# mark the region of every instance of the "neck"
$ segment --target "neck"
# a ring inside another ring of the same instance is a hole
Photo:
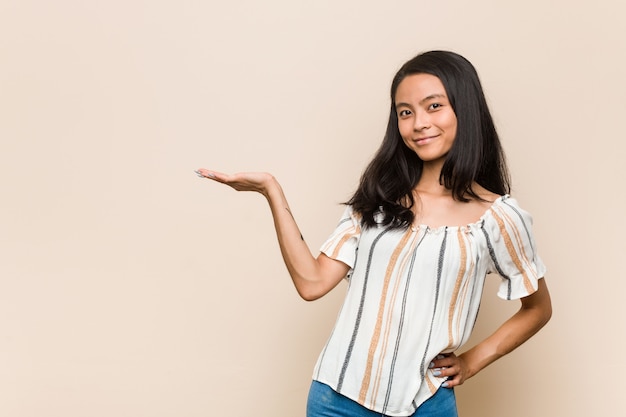
[[[446,189],[444,185],[440,183],[441,167],[442,169],[443,162],[431,162],[427,163],[424,163],[421,177],[415,189],[419,193],[423,193],[443,195],[450,195],[452,190]]]

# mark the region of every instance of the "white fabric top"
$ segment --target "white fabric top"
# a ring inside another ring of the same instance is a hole
[[[545,275],[545,267],[537,254],[531,230],[532,217],[507,195],[498,198],[477,222],[461,227],[443,227],[432,229],[426,226],[413,227],[406,230],[382,227],[361,228],[359,218],[348,205],[335,231],[321,247],[323,253],[350,266],[348,291],[334,329],[316,364],[313,378],[370,409],[391,416],[407,416],[415,412],[418,406],[434,394],[446,378],[434,377],[428,365],[439,353],[457,350],[470,336],[478,311],[486,273],[497,273],[503,278],[497,295],[505,299],[518,299],[536,291],[539,279]]]

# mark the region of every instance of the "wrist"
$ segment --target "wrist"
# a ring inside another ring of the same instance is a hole
[[[278,197],[282,196],[282,189],[279,183],[275,177],[270,174],[266,174],[268,176],[263,180],[261,192],[265,197],[269,201]]]
[[[468,373],[467,378],[469,378],[474,376],[491,363],[497,359],[487,354],[477,346],[471,349],[458,356],[464,363]]]

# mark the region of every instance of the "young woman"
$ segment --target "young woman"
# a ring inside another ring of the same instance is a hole
[[[307,301],[324,296],[344,278],[349,280],[347,295],[331,335],[315,367],[306,416],[432,416],[451,417],[457,415],[453,389],[497,359],[521,345],[546,324],[551,315],[551,303],[544,277],[545,267],[538,256],[531,228],[532,219],[509,194],[509,180],[503,153],[475,68],[463,56],[447,51],[429,51],[410,60],[402,66],[392,81],[390,117],[383,143],[366,170],[335,231],[322,246],[319,256],[314,256],[304,242],[278,181],[269,173],[241,173],[230,175],[200,168],[198,174],[241,191],[257,191],[265,196],[270,206],[282,255],[297,291]],[[500,298],[521,300],[520,309],[493,334],[459,356],[453,353],[469,339],[478,311],[485,276],[491,272],[501,275]]]

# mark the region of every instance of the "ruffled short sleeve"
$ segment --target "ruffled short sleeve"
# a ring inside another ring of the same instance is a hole
[[[546,268],[537,253],[536,246],[532,230],[532,218],[530,214],[519,207],[516,200],[508,196],[503,196],[493,204],[483,223],[482,228],[486,238],[491,261],[490,272],[499,274],[502,278],[502,282],[499,288],[498,297],[509,300],[522,298],[535,292],[538,287],[538,280],[544,277]]]
[[[346,264],[353,269],[356,259],[358,242],[360,237],[361,229],[360,223],[358,218],[353,211],[351,206],[347,206],[335,230],[326,241],[322,245],[320,251],[333,259],[338,260]]]

